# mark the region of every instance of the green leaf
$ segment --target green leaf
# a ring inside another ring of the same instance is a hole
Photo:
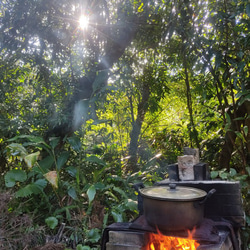
[[[244,68],[246,64],[244,61],[241,61],[238,65],[238,71],[241,72],[242,72],[242,71]]]
[[[25,162],[29,168],[32,168],[33,166],[37,161],[40,154],[39,150],[38,152],[33,153],[25,156],[24,159]]]
[[[123,222],[123,219],[122,214],[118,213],[114,211],[111,212],[111,213],[115,222]]]
[[[89,231],[87,236],[89,241],[93,243],[97,243],[99,241],[101,237],[100,230],[96,228],[94,228]]]
[[[219,172],[219,177],[224,180],[228,178],[228,173],[224,172]]]
[[[48,171],[52,166],[54,162],[54,158],[53,157],[49,155],[50,156],[48,156],[40,161],[38,162],[40,167],[41,167],[44,172],[48,172]]]
[[[46,224],[48,225],[50,229],[54,229],[58,224],[58,221],[56,217],[49,217],[45,219]]]
[[[60,170],[64,165],[67,161],[69,157],[70,153],[69,155],[69,152],[65,151],[61,153],[57,160],[57,169]]]
[[[112,121],[108,119],[98,119],[94,121],[93,121],[92,125],[97,125],[105,123],[106,124],[110,124]]]
[[[70,166],[66,168],[66,170],[69,174],[70,175],[73,177],[76,177],[77,172],[77,168],[72,166]]]
[[[126,203],[126,207],[131,211],[136,211],[137,209],[137,202],[131,200]]]
[[[98,182],[94,184],[97,191],[98,190],[104,190],[104,189],[106,186],[104,183]]]
[[[27,154],[27,150],[20,144],[16,143],[12,143],[6,147],[8,148],[6,149],[10,149],[11,153],[13,156],[20,155],[22,157],[23,157]]]
[[[108,78],[108,74],[109,70],[100,70],[102,71],[98,71],[94,81],[93,84],[93,92],[98,91],[96,90],[103,88],[101,87],[107,84],[105,84]]]
[[[231,118],[228,113],[225,113],[227,122],[229,124],[231,124]]]
[[[43,190],[47,185],[47,181],[44,179],[38,179],[36,182],[29,184],[19,190],[15,193],[15,197],[17,198],[22,197],[27,197],[33,194],[38,194],[42,192]]]
[[[77,200],[78,200],[77,195],[75,188],[71,187],[68,191],[68,194],[72,199]]]
[[[13,187],[16,183],[17,182],[23,182],[27,179],[27,175],[25,171],[19,169],[16,169],[8,171],[4,177],[5,181],[5,186],[8,187]]]
[[[212,179],[214,179],[218,177],[218,171],[211,171],[211,173],[210,174]]]
[[[47,186],[47,181],[44,179],[39,179],[33,183],[36,185],[37,185],[43,189]]]
[[[80,243],[78,246],[77,244],[76,250],[90,250],[92,249],[88,246],[82,246]]]
[[[55,147],[59,144],[60,140],[60,138],[56,137],[51,137],[50,140],[50,144],[53,150],[54,148],[55,150]]]
[[[20,136],[16,136],[8,140],[9,141],[15,141],[19,139],[27,139],[32,142],[39,143],[45,143],[42,137],[35,136],[31,135],[18,135]]]
[[[96,156],[94,155],[90,155],[92,156],[87,157],[86,160],[87,161],[99,164],[100,165],[101,165],[105,166],[106,164],[107,163]]]
[[[249,2],[246,6],[246,12],[249,17],[250,17],[250,4]]]
[[[221,65],[222,60],[222,56],[221,52],[217,52],[215,60],[215,68],[218,69]]]
[[[242,133],[238,132],[240,131],[235,131],[236,136],[242,140],[244,141],[244,137],[243,137]]]
[[[247,170],[248,175],[250,175],[250,167],[246,167],[246,172]]]
[[[229,173],[231,177],[233,177],[237,175],[237,173],[235,169],[234,168],[230,168],[230,172]]]
[[[90,203],[93,201],[96,194],[96,189],[94,185],[92,185],[88,188],[87,193],[87,195],[89,200],[89,204]]]
[[[78,152],[80,151],[81,147],[81,142],[79,137],[68,137],[67,140],[71,146],[73,150],[77,151]]]
[[[115,187],[112,189],[122,195],[125,199],[127,198],[127,194],[123,191],[125,190],[123,190],[118,187]]]
[[[249,135],[248,134],[248,126],[244,126],[243,129],[245,136]]]

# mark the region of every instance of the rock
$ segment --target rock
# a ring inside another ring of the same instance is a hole
[[[195,157],[192,155],[185,155],[183,156],[178,156],[178,161],[179,179],[182,180],[194,180],[194,173]]]

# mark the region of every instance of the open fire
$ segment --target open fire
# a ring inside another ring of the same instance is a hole
[[[212,188],[216,188],[216,192],[211,198],[207,200],[204,212],[204,217],[200,225],[188,235],[187,227],[183,230],[175,230],[172,228],[161,229],[161,234],[156,227],[149,224],[146,218],[145,209],[143,209],[143,197],[138,197],[138,205],[139,215],[133,222],[126,222],[114,223],[105,228],[102,239],[102,250],[159,250],[163,249],[180,250],[194,250],[240,250],[240,243],[238,238],[239,232],[239,228],[245,225],[245,216],[241,202],[240,182],[201,180],[195,181],[183,181],[175,182],[180,186],[187,186],[201,189],[207,192]],[[169,185],[169,181],[165,180],[153,186],[162,186]],[[184,222],[181,219],[180,223]]]
[[[163,235],[158,229],[158,234],[150,233],[149,234],[149,238],[148,243],[145,248],[145,250],[196,250],[200,244],[193,239],[192,238],[192,233],[189,232],[189,236],[188,238],[184,238],[169,236],[167,236]]]

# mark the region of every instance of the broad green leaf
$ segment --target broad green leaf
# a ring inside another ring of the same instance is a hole
[[[29,168],[32,168],[33,166],[37,161],[40,154],[39,150],[38,152],[33,153],[25,156],[24,159],[25,162]]]
[[[228,178],[228,173],[224,172],[219,172],[219,177],[224,180]]]
[[[243,133],[238,132],[240,131],[235,131],[236,136],[242,140],[244,141],[245,140],[242,134]]]
[[[115,222],[123,222],[123,218],[121,213],[118,213],[114,211],[111,211],[111,213]]]
[[[247,95],[240,99],[239,104],[240,105],[242,105],[244,102],[249,101],[250,101],[250,94]]]
[[[45,188],[47,185],[47,181],[44,179],[39,179],[35,181],[34,184],[35,184],[41,187],[41,188]]]
[[[90,155],[92,156],[87,157],[86,160],[87,161],[99,164],[100,165],[101,165],[105,166],[106,164],[107,163],[96,156],[94,155]]]
[[[27,139],[32,142],[39,143],[45,143],[42,137],[35,136],[31,135],[18,135],[20,136],[16,136],[8,140],[9,141],[15,141],[19,139]]]
[[[27,155],[27,150],[20,144],[16,143],[12,143],[6,147],[9,149],[10,149],[12,155],[16,156],[18,155],[22,157],[25,157],[23,156]]]
[[[79,137],[68,137],[67,140],[71,146],[73,150],[77,151],[78,152],[80,151],[81,147],[81,142]]]
[[[88,246],[84,246],[80,244],[78,246],[77,244],[76,250],[90,250],[92,249]]]
[[[53,157],[49,155],[50,156],[48,156],[40,161],[38,162],[40,167],[44,170],[43,171],[47,172],[50,168],[51,169],[52,166],[54,162],[54,158]]]
[[[34,182],[36,183],[29,184],[24,187],[20,189],[15,193],[15,197],[19,198],[20,197],[27,197],[33,194],[38,194],[42,192],[44,188],[46,185],[47,184],[45,180],[39,180],[39,182]],[[45,183],[43,183],[41,182],[44,181],[45,181]],[[43,185],[45,184],[45,186]]]
[[[59,170],[64,166],[68,159],[70,154],[68,153],[70,152],[65,151],[61,153],[57,159],[57,170]]]
[[[68,194],[72,199],[77,200],[78,198],[77,199],[77,194],[75,188],[72,187],[68,190]]]
[[[210,174],[212,179],[214,179],[218,177],[218,171],[211,171],[211,173]]]
[[[118,187],[115,187],[112,189],[122,195],[125,199],[128,198],[126,193],[123,191],[125,190],[123,190]]]
[[[235,177],[233,176],[237,175],[237,173],[235,169],[234,168],[230,168],[230,172],[229,172],[231,177]]]
[[[104,183],[98,182],[94,184],[96,189],[99,190],[104,190],[105,187],[107,187]]]
[[[53,150],[54,148],[55,150],[55,147],[59,144],[60,140],[60,138],[56,137],[51,137],[50,140],[50,144]]]
[[[66,168],[66,170],[72,177],[76,177],[77,172],[77,168],[72,166],[70,166]]]
[[[96,194],[96,189],[94,185],[92,185],[88,188],[87,193],[87,194],[89,201],[90,204],[94,199]]]
[[[93,178],[94,182],[96,182],[100,181],[101,177],[102,179],[102,174],[104,171],[105,169],[106,171],[107,166],[102,167],[100,170],[97,170],[93,171]]]
[[[88,240],[93,243],[97,243],[99,241],[101,237],[100,230],[96,228],[91,229],[88,233]]]
[[[4,179],[5,179],[5,183],[6,187],[13,187],[16,183],[17,182],[23,182],[27,179],[27,175],[26,172],[20,169],[14,169],[9,171],[5,174]]]
[[[56,228],[56,227],[58,224],[58,219],[55,217],[49,217],[45,219],[45,221],[49,228],[52,229]]]

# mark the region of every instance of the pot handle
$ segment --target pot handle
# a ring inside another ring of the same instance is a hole
[[[203,200],[199,202],[200,205],[204,204],[207,200],[208,199],[216,192],[216,189],[211,189]]]
[[[143,183],[141,182],[137,183],[136,183],[131,186],[134,188],[138,193],[140,188],[144,188],[145,187]]]

